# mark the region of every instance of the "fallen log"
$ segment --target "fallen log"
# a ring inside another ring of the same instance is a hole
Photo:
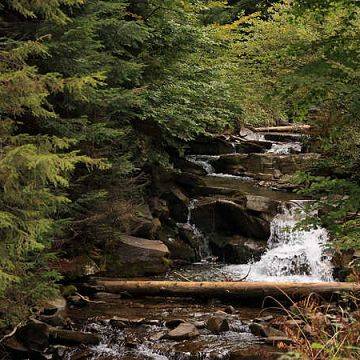
[[[352,283],[329,282],[311,283],[295,283],[291,282],[283,283],[261,282],[187,282],[165,281],[129,281],[100,279],[96,280],[96,284],[104,288],[107,293],[126,293],[135,296],[150,296],[193,297],[206,298],[213,297],[229,299],[236,299],[245,300],[256,299],[261,301],[267,297],[272,297],[278,299],[283,299],[289,297],[292,299],[297,299],[306,297],[313,293],[327,298],[336,293],[351,292],[360,293],[360,284]]]
[[[257,132],[276,132],[295,133],[309,133],[312,127],[309,125],[289,125],[285,126],[276,126],[262,127],[255,128],[253,129]]]

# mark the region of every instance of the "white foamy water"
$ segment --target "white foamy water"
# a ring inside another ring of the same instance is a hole
[[[198,239],[197,244],[198,242],[198,249],[197,247],[198,255],[202,261],[207,259],[211,257],[211,253],[209,245],[208,239],[197,227],[192,221],[192,212],[194,209],[198,200],[196,199],[192,199],[189,203],[188,208],[187,219],[186,223],[178,223],[176,224],[180,227],[185,227],[192,232],[193,236]],[[171,238],[168,239],[171,240]]]
[[[292,153],[298,153],[302,151],[302,146],[300,142],[291,142],[287,143],[273,143],[272,146],[267,152],[268,153],[278,154],[285,155]]]
[[[278,214],[271,222],[271,233],[268,243],[268,248],[259,261],[242,265],[232,265],[224,267],[222,270],[235,280],[242,278],[249,272],[246,281],[273,281],[277,282],[292,281],[299,282],[328,281],[332,281],[332,269],[330,257],[326,253],[325,246],[328,241],[328,232],[323,228],[304,230],[297,229],[296,226],[300,220],[304,218],[305,214],[301,209],[303,202],[298,202],[291,203],[290,208],[284,208],[282,213]]]
[[[202,167],[206,172],[206,174],[213,174],[215,171],[214,167],[211,165],[210,161],[212,160],[216,160],[220,158],[220,156],[213,155],[215,156],[209,155],[190,155],[186,157],[187,160]]]

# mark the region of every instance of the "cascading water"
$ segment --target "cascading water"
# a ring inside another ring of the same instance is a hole
[[[308,230],[299,229],[295,226],[306,216],[302,209],[303,201],[289,202],[288,207],[284,207],[283,211],[274,218],[271,223],[271,233],[268,243],[268,248],[259,261],[250,263],[245,265],[234,265],[226,266],[223,270],[235,279],[242,278],[248,273],[247,281],[275,281],[279,282],[286,281],[306,282],[319,281],[332,281],[332,268],[330,258],[326,253],[325,247],[328,240],[328,232],[323,228],[310,229]]]
[[[215,171],[214,167],[211,165],[210,160],[215,160],[219,159],[219,156],[205,155],[190,155],[186,157],[187,160],[202,167],[206,172],[207,175],[213,174]]]
[[[180,227],[185,227],[186,229],[191,231],[193,235],[197,240],[198,245],[197,252],[198,250],[198,255],[202,261],[205,260],[209,259],[211,257],[211,253],[207,237],[197,228],[195,224],[192,223],[192,212],[196,205],[198,201],[197,199],[194,199],[189,202],[188,209],[187,219],[186,223],[178,223],[177,225]]]
[[[300,142],[291,142],[287,143],[273,143],[272,146],[267,152],[270,153],[282,155],[287,155],[291,153],[300,153],[302,150],[302,146]]]

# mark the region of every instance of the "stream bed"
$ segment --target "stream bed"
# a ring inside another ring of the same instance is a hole
[[[278,359],[282,352],[266,343],[266,339],[253,335],[248,325],[257,320],[280,311],[259,308],[250,303],[238,303],[226,304],[214,299],[166,298],[133,298],[125,294],[121,297],[104,293],[104,297],[95,297],[88,307],[71,309],[70,316],[76,328],[101,335],[101,344],[94,346],[81,346],[70,351],[66,350],[62,357],[68,360],[93,359],[109,360],[116,359],[152,359],[156,360],[225,359],[235,360],[246,359]],[[219,261],[212,253],[207,233],[199,229],[193,219],[193,211],[198,205],[198,199],[194,197],[188,206],[187,222],[177,225],[189,227],[198,238],[203,238],[198,250],[202,260],[193,264],[173,269],[165,275],[151,279],[182,281],[227,281],[320,282],[333,281],[331,259],[326,250],[328,235],[325,229],[320,228],[304,230],[298,227],[298,223],[306,216],[303,210],[308,201],[293,193],[260,186],[256,180],[247,176],[216,172],[213,163],[219,161],[220,155],[188,155],[187,160],[206,171],[204,182],[212,189],[237,190],[243,194],[252,196],[252,200],[267,198],[267,202],[275,201],[280,204],[278,212],[270,221],[270,234],[263,252],[257,259],[251,259],[246,263],[226,264]],[[283,143],[275,142],[268,146],[268,156],[281,158],[302,152],[300,141]],[[169,338],[169,328],[182,322],[194,326],[197,333],[193,338],[181,339]],[[207,323],[211,318],[220,316],[229,325],[225,330],[218,333],[209,330]],[[257,137],[255,141],[265,141],[263,137]],[[234,143],[233,147],[235,152],[239,144]],[[257,211],[250,210],[250,217]],[[270,164],[264,163],[264,169]]]
[[[265,344],[263,339],[253,335],[250,331],[248,324],[252,319],[269,315],[275,311],[261,311],[261,309],[234,305],[231,314],[226,313],[228,306],[212,299],[204,303],[194,303],[193,299],[153,298],[146,298],[142,299],[113,299],[101,304],[93,304],[83,309],[73,309],[70,315],[76,326],[84,330],[101,334],[102,342],[97,346],[84,346],[66,353],[65,358],[69,360],[92,359],[110,360],[115,359],[147,359],[162,360],[173,359],[177,360],[198,359],[276,359],[279,352],[272,347]],[[166,323],[178,320],[197,324],[201,335],[193,339],[178,341],[167,339],[161,339],[161,335],[167,331]],[[215,335],[205,328],[206,322],[210,317],[220,315],[226,317],[229,324],[229,330]],[[124,319],[122,318],[133,320],[138,323],[124,328],[118,327],[113,319]]]

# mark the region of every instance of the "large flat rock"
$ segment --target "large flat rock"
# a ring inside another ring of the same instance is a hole
[[[168,255],[169,257],[169,251],[166,245],[162,241],[139,238],[127,235],[121,235],[117,242],[109,247],[109,250],[106,255],[106,272],[112,275],[121,277],[140,276],[165,273],[168,268],[169,264]]]
[[[294,174],[296,171],[303,170],[311,166],[315,160],[319,158],[318,154],[309,153],[305,154],[292,154],[284,155],[271,153],[257,154],[233,154],[221,155],[218,159],[213,161],[212,164],[217,172],[238,175],[248,175],[263,180],[270,180],[278,178],[284,175]]]

